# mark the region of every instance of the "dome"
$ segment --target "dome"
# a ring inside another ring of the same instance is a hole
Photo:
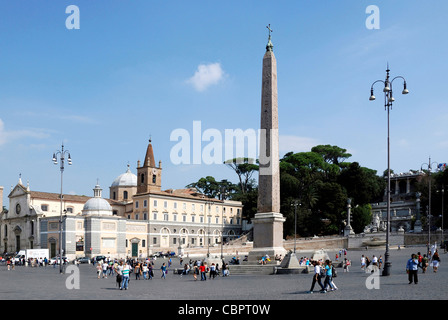
[[[83,215],[112,215],[112,208],[108,202],[108,201],[102,198],[101,196],[101,192],[102,190],[99,185],[96,185],[94,189],[94,197],[90,199],[85,203],[82,211]]]
[[[127,170],[127,171],[116,178],[113,182],[111,186],[112,187],[117,187],[132,186],[137,186],[137,176],[130,171],[129,164]]]

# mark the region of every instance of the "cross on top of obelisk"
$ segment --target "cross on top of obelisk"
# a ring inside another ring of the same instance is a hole
[[[273,45],[271,41],[271,32],[273,31],[270,26],[270,23],[269,25],[265,27],[269,30],[269,34],[268,43],[266,46],[266,51],[273,51]]]
[[[270,24],[267,26],[266,27],[269,31],[269,38],[271,36],[271,32],[274,31],[270,28]]]

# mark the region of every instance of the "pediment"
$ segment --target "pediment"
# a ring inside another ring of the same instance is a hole
[[[20,184],[17,184],[14,188],[10,193],[8,196],[10,198],[22,196],[27,194],[28,192],[24,186]]]

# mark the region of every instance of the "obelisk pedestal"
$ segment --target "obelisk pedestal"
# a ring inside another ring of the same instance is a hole
[[[253,233],[253,250],[249,252],[248,261],[260,260],[262,256],[268,254],[273,262],[276,255],[280,255],[285,256],[286,251],[283,247],[283,224],[285,219],[280,212],[280,183],[279,160],[278,112],[277,73],[277,66],[270,34],[271,30],[269,27],[269,39],[266,48],[266,52],[263,58],[262,83],[261,113],[260,140],[259,171],[257,213],[252,221],[254,222]]]

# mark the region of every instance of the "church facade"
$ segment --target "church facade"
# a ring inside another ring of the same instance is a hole
[[[49,248],[51,257],[56,256],[59,252],[60,227],[62,224],[62,243],[63,255],[71,259],[77,257],[103,255],[114,257],[145,257],[157,251],[173,251],[178,253],[190,247],[201,247],[214,246],[239,236],[242,231],[242,206],[241,202],[208,198],[193,189],[162,190],[162,171],[161,162],[156,166],[154,158],[153,147],[150,140],[147,148],[144,162],[137,162],[137,175],[133,174],[128,166],[127,171],[116,178],[109,187],[109,198],[103,198],[101,187],[97,184],[93,190],[93,197],[63,194],[62,202],[59,194],[35,191],[31,191],[29,185],[24,186],[21,180],[9,192],[9,209],[4,208],[0,214],[0,252],[16,252],[23,249],[42,248]]]

